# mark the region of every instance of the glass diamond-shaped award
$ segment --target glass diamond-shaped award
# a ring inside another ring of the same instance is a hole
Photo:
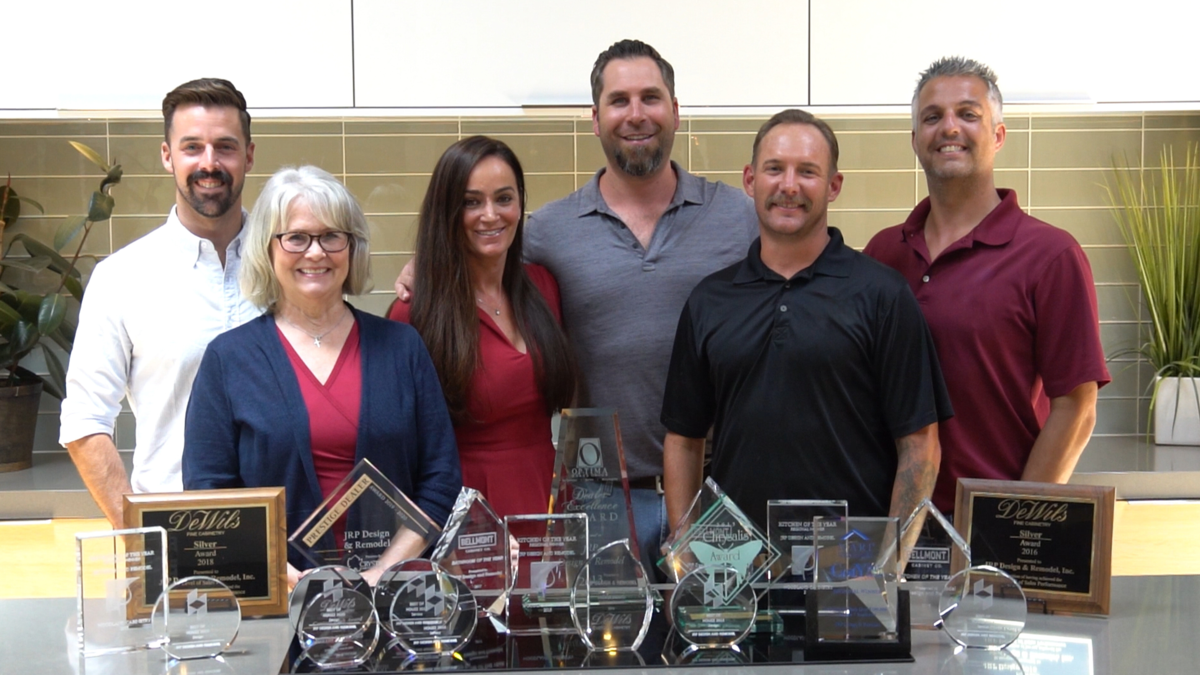
[[[939,625],[953,641],[965,647],[996,650],[1006,647],[1017,640],[1024,628],[1027,616],[1026,598],[1018,582],[1004,571],[992,566],[981,565],[963,569],[946,582],[940,605],[941,621]]]
[[[933,629],[940,620],[939,609],[943,589],[954,571],[952,563],[956,558],[954,554],[958,553],[969,567],[971,563],[970,548],[951,523],[928,498],[920,503],[901,529],[901,542],[911,541],[914,532],[919,532],[906,562],[902,567],[903,572],[900,588],[909,592],[910,621],[914,628]]]
[[[555,468],[551,488],[550,513],[583,513],[589,517],[589,555],[595,554],[601,547],[618,540],[627,539],[635,556],[641,556],[637,541],[624,453],[617,412],[610,408],[562,409],[557,433]]]
[[[516,558],[511,554],[517,549],[506,541],[503,523],[480,492],[465,486],[460,492],[450,516],[430,558],[471,590],[481,614],[488,614],[494,622],[502,620],[509,590],[514,582]]]
[[[342,565],[359,571],[375,568],[381,571],[395,562],[420,556],[440,533],[440,528],[396,486],[367,460],[362,459],[309,517],[288,538],[289,545],[314,566]]]
[[[654,595],[643,567],[634,555],[627,539],[607,544],[590,557],[573,585],[570,601],[570,608],[574,624],[589,649],[611,651],[634,651],[640,646],[650,625],[654,606]]]
[[[722,562],[697,566],[683,577],[672,592],[669,607],[674,626],[680,637],[697,648],[724,648],[734,646],[748,635],[754,625],[757,609],[757,597],[752,587],[744,582],[744,572],[741,567]]]
[[[831,542],[816,533],[813,526],[815,518],[844,518],[849,514],[846,500],[768,500],[767,505],[767,534],[770,541],[780,551],[780,556],[769,569],[770,588],[768,597],[770,609],[782,614],[803,614],[805,610],[805,592],[814,586],[816,579],[816,549]]]
[[[570,597],[576,579],[587,560],[589,518],[583,513],[537,515],[511,515],[504,518],[506,539],[517,542],[517,570],[514,585],[507,602],[507,625],[509,632],[517,635],[553,632],[576,633],[570,610]]]
[[[76,534],[78,649],[85,657],[151,648],[157,646],[158,640],[151,626],[152,609],[158,594],[168,585],[167,536],[164,527],[151,527]]]
[[[749,586],[762,578],[779,557],[780,553],[767,537],[710,478],[706,480],[680,524],[664,545],[668,553],[659,561],[659,567],[672,579],[678,582],[689,573],[703,565],[729,564],[738,572],[736,583]]]
[[[215,578],[203,576],[192,576],[176,581],[164,590],[155,605],[152,616],[152,625],[162,648],[170,657],[181,660],[217,656],[226,650],[237,637],[241,621],[240,604],[233,590]]]
[[[870,517],[828,518],[816,517],[814,527],[823,533],[832,535],[833,542],[818,549],[817,588],[808,594],[816,600],[810,600],[807,621],[813,622],[812,610],[816,606],[815,633],[818,641],[836,643],[859,642],[895,642],[899,640],[898,613],[898,524],[896,518]]]

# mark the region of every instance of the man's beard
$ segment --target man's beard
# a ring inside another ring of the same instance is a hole
[[[209,218],[219,218],[229,212],[240,197],[242,189],[240,185],[234,185],[233,178],[228,172],[219,169],[213,172],[202,170],[194,172],[187,177],[187,192],[181,192],[191,207],[198,213]],[[220,180],[225,188],[225,192],[212,195],[200,195],[195,190],[195,183],[200,180],[215,179]]]
[[[665,158],[665,150],[661,143],[651,148],[645,148],[627,152],[617,148],[614,154],[617,165],[624,172],[634,177],[645,177],[655,172],[662,164]]]

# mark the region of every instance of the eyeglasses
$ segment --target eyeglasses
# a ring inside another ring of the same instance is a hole
[[[317,241],[320,247],[326,252],[331,253],[343,251],[348,247],[350,239],[349,233],[343,231],[334,230],[319,234],[312,234],[304,232],[286,232],[273,235],[280,243],[283,250],[290,253],[304,253],[310,249],[313,239]]]

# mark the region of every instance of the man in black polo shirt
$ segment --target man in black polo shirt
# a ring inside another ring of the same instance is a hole
[[[677,525],[701,485],[705,435],[714,428],[711,476],[748,516],[765,527],[767,499],[847,499],[851,515],[906,517],[933,490],[940,458],[936,423],[951,414],[933,343],[919,307],[903,276],[846,246],[839,231],[827,225],[827,207],[840,193],[843,177],[837,170],[838,143],[826,123],[801,110],[785,110],[764,123],[755,140],[751,164],[744,168],[744,190],[755,200],[760,235],[745,260],[705,278],[691,294],[678,323],[661,418],[668,431],[664,444],[664,483],[669,520]]]

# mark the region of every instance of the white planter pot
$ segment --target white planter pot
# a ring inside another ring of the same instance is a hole
[[[1154,407],[1154,428],[1155,442],[1160,445],[1189,445],[1200,446],[1200,378],[1158,377],[1156,397]]]

